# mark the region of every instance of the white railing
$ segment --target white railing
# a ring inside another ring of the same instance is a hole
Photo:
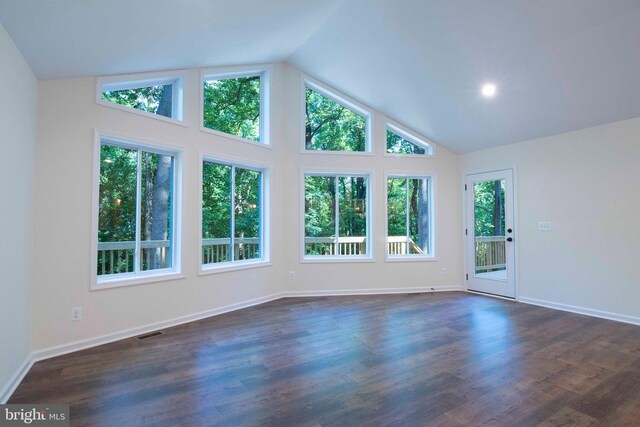
[[[122,242],[98,242],[98,275],[126,273],[134,271],[135,242],[130,241]],[[340,237],[337,245],[334,237],[306,237],[305,242],[305,248],[306,254],[322,255],[366,255],[367,247],[366,237]],[[149,270],[170,267],[171,255],[169,240],[157,240],[155,241],[144,241],[140,243],[142,265],[144,270]],[[226,262],[231,260],[230,253],[231,247],[229,238],[204,238],[202,242],[202,260],[203,264]],[[234,238],[234,260],[253,259],[260,257],[260,249],[259,238]],[[387,240],[388,251],[389,255],[400,255],[407,254],[407,245],[411,254],[419,254],[424,253],[410,238],[408,242],[406,236],[389,236]]]
[[[367,249],[366,244],[366,237],[340,237],[337,243],[335,237],[305,237],[305,253],[308,255],[361,255],[366,254]],[[390,255],[401,255],[409,253],[414,254],[422,254],[423,252],[410,238],[407,243],[407,236],[389,236],[387,239],[387,250]],[[407,245],[410,249],[407,253]]]
[[[388,255],[395,255],[418,254],[424,254],[424,251],[418,246],[415,243],[411,238],[407,240],[407,236],[388,236],[387,240],[388,250]],[[409,252],[407,252],[407,245],[409,249]]]
[[[230,238],[204,238],[202,241],[202,260],[203,264],[217,263],[231,261],[230,252]],[[252,238],[234,238],[234,260],[253,259],[260,257],[259,237]]]
[[[336,245],[336,238],[332,237],[305,237],[305,253],[308,255],[362,255],[366,254],[366,237],[340,237]]]
[[[98,275],[126,273],[134,271],[135,241],[124,241],[122,242],[98,242]],[[151,240],[140,242],[142,270],[152,270],[164,268],[169,268],[171,265],[171,254],[169,240]]]
[[[488,272],[496,270],[502,270],[506,268],[506,259],[505,236],[475,236],[476,271],[484,271]]]

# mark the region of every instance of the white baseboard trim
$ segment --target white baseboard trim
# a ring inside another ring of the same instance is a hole
[[[637,325],[640,325],[640,317],[631,316],[593,309],[581,307],[532,298],[524,297],[519,297],[517,301],[524,303],[564,311],[585,315]]]
[[[283,297],[306,297],[329,296],[369,295],[396,294],[435,292],[442,292],[463,291],[462,287],[454,286],[433,286],[431,287],[415,287],[393,288],[379,288],[359,289],[337,290],[311,291],[287,291],[282,293]]]
[[[32,353],[32,358],[34,362],[40,361],[77,351],[140,335],[158,330],[175,326],[245,308],[261,304],[282,298],[283,293],[278,293],[250,300],[217,308],[158,322],[103,335],[38,350]]]
[[[15,390],[22,381],[31,368],[34,362],[32,355],[30,353],[27,357],[10,379],[5,385],[0,392],[0,404],[5,404],[9,399]]]
[[[435,286],[430,287],[384,288],[342,290],[314,291],[286,291],[218,308],[145,325],[95,337],[76,341],[52,347],[41,349],[33,352],[32,357],[35,362],[59,356],[81,350],[136,336],[154,331],[179,325],[225,313],[265,303],[285,297],[299,297],[353,295],[364,295],[387,294],[433,292],[462,291],[462,287],[448,286]]]

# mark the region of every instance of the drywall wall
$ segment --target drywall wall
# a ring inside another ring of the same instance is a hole
[[[518,266],[518,293],[522,301],[548,304],[562,308],[582,308],[596,315],[607,315],[627,321],[640,321],[640,277],[637,272],[638,246],[640,239],[640,193],[637,186],[640,181],[640,119],[633,119],[578,131],[467,154],[459,156],[461,172],[492,170],[508,167],[516,167]],[[540,221],[551,221],[553,231],[538,231]]]
[[[0,341],[0,402],[3,397],[3,389],[31,354],[31,309],[30,298],[32,247],[31,221],[32,217],[33,182],[36,136],[37,80],[4,28],[0,24],[0,78],[4,83],[0,113],[0,145],[2,153],[0,157],[0,233],[2,240],[0,247]]]
[[[461,288],[461,255],[459,175],[456,155],[439,146],[435,159],[398,159],[384,156],[384,133],[380,114],[376,114],[375,156],[355,156],[320,154],[301,154],[301,72],[286,64],[274,64],[271,74],[271,149],[200,131],[200,70],[187,70],[184,85],[184,127],[97,104],[95,100],[95,78],[40,81],[39,129],[35,232],[38,237],[34,255],[34,350],[40,350],[96,337],[291,291],[355,290],[418,287],[440,287]],[[91,258],[92,156],[95,129],[127,138],[178,147],[183,150],[183,170],[182,279],[127,287],[90,291]],[[199,165],[201,153],[267,165],[271,170],[271,266],[198,276]],[[374,259],[371,263],[300,264],[301,215],[300,208],[301,193],[300,170],[307,167],[351,170],[369,170],[375,173],[373,219]],[[384,176],[385,172],[419,171],[436,173],[436,241],[438,262],[384,262]],[[74,306],[84,307],[84,320],[69,322],[69,310]],[[441,268],[447,268],[447,275],[441,275]]]

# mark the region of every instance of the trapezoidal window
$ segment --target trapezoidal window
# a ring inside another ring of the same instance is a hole
[[[305,126],[304,149],[308,151],[362,152],[370,151],[369,135],[370,119],[370,114],[356,106],[318,86],[305,81]]]
[[[388,154],[401,155],[433,156],[433,149],[432,145],[413,136],[392,125],[388,124],[386,127],[386,151]]]
[[[98,100],[102,105],[115,106],[122,109],[128,109],[154,116],[182,121],[182,77],[173,77],[136,80],[123,80],[123,77],[99,78],[98,83],[99,89]]]
[[[208,130],[254,142],[268,144],[268,138],[266,130],[268,125],[267,114],[267,71],[260,71],[255,73],[227,75],[205,75],[203,83],[203,129]]]

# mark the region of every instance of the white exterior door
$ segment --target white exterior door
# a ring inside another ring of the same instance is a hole
[[[484,173],[467,175],[465,183],[466,209],[466,222],[465,233],[467,256],[466,289],[515,299],[515,257],[516,233],[514,228],[513,171],[509,169]]]

